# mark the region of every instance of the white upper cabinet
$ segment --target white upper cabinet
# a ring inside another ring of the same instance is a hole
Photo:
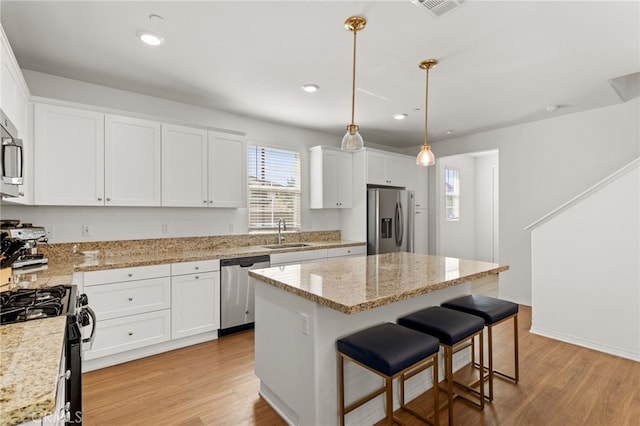
[[[35,189],[35,205],[62,205],[93,206],[104,205],[104,114],[90,111],[45,104],[35,104],[35,156],[34,161]]]
[[[235,135],[215,132],[194,128],[163,124],[162,137],[162,206],[238,208],[246,206],[246,147],[244,137]]]
[[[173,125],[162,124],[162,205],[177,207],[206,207],[208,203],[208,151],[207,130]]]
[[[243,136],[209,131],[208,135],[209,145],[209,165],[208,169],[209,179],[209,207],[236,208],[246,207],[247,173],[246,142]]]
[[[160,123],[157,122],[122,116],[105,115],[105,206],[160,206],[161,194],[161,138]]]
[[[18,64],[4,32],[0,26],[0,107],[16,128],[17,134],[11,135],[22,140],[24,169],[23,184],[19,186],[19,196],[6,198],[12,203],[33,204],[33,138],[31,133],[29,113],[29,91]]]
[[[415,166],[415,179],[413,188],[415,192],[415,209],[428,209],[428,167],[419,166]]]
[[[352,208],[353,204],[353,196],[352,155],[334,148],[321,146],[318,146],[310,148],[310,208]]]
[[[408,159],[404,156],[389,154],[377,151],[373,151],[367,150],[366,154],[367,158],[367,184],[401,187],[406,187],[409,183],[409,178]]]

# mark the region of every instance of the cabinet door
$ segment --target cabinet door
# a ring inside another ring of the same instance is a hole
[[[171,323],[172,339],[180,338],[215,330],[220,328],[220,272],[209,272],[207,273],[172,276],[172,318]]]
[[[246,207],[246,194],[247,188],[246,163],[247,163],[245,142],[243,137],[213,132],[209,132],[209,207],[220,207],[233,208]]]
[[[105,123],[105,205],[112,206],[160,206],[161,189],[161,150],[160,123],[151,121],[127,117],[106,115]]]
[[[322,166],[321,170],[322,190],[322,208],[338,208],[340,199],[339,194],[340,177],[339,172],[340,169],[338,153],[334,151],[324,150],[322,152]]]
[[[390,184],[387,182],[386,165],[386,157],[384,154],[373,152],[367,152],[367,183],[369,184],[386,185]]]
[[[426,209],[428,206],[428,167],[418,166],[414,166],[415,170],[415,180],[413,186],[415,193],[415,209]]]
[[[414,225],[414,253],[428,254],[428,215],[426,209],[415,210]]]
[[[413,170],[408,168],[408,163],[407,159],[399,157],[393,156],[388,156],[386,160],[386,180],[388,185],[399,187],[406,187],[408,179],[407,178],[408,171]],[[413,165],[414,168],[418,166]]]
[[[352,208],[353,204],[353,176],[352,155],[348,153],[340,153],[338,155],[338,174],[337,172],[338,179],[336,185],[338,197],[339,208]]]
[[[205,130],[186,127],[162,124],[162,206],[199,207],[206,207],[208,203],[208,179],[207,170],[208,160],[207,153],[208,149],[207,134]]]
[[[35,104],[34,168],[35,184],[34,191],[36,205],[62,205],[91,206],[104,205],[104,114],[89,111],[44,104]]]

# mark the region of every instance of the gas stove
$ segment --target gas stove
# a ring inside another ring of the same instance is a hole
[[[88,305],[88,299],[85,294],[77,295],[77,286],[59,285],[40,289],[20,289],[0,293],[0,326],[60,316],[66,316],[66,329],[64,346],[63,361],[66,369],[65,376],[66,380],[59,384],[58,391],[64,391],[66,401],[62,415],[66,426],[75,425],[82,425],[82,353],[84,344],[92,344],[95,336],[96,318],[94,313]],[[90,337],[83,338],[83,328],[92,324]]]
[[[41,289],[20,289],[13,291],[7,291],[0,293],[0,324],[8,324],[63,315],[71,315],[75,312],[76,296],[76,286],[67,286],[59,285]]]

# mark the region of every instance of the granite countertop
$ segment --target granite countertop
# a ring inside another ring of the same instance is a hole
[[[66,317],[57,317],[0,326],[0,405],[0,426],[11,426],[43,417],[53,413],[55,408],[56,396],[65,331]]]
[[[509,266],[471,260],[400,252],[379,255],[332,259],[322,262],[250,270],[249,275],[257,279],[346,314],[353,314],[469,281],[475,280],[508,270]]]
[[[64,256],[50,258],[48,269],[32,273],[27,272],[15,276],[15,282],[9,286],[1,288],[2,291],[20,288],[41,288],[56,285],[68,285],[72,283],[74,272],[83,272],[142,266],[239,257],[312,250],[359,246],[365,245],[367,243],[341,240],[331,241],[304,241],[305,247],[289,247],[274,249],[268,249],[260,245],[217,248],[201,250],[197,249],[191,249],[171,251],[163,250],[154,251],[150,250],[143,253],[130,253],[123,249],[120,255],[107,254],[99,250],[81,252]]]

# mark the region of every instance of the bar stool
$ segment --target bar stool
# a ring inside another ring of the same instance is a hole
[[[393,379],[413,373],[416,368],[424,370],[432,366],[434,389],[438,379],[438,356],[439,346],[437,338],[391,323],[384,323],[363,330],[337,340],[337,348],[339,355],[339,366],[340,426],[345,425],[345,415],[381,394],[385,394],[386,408],[386,424],[391,425],[399,420],[393,415]],[[345,358],[385,379],[385,383],[382,387],[359,399],[345,408],[344,373],[344,362]],[[432,425],[439,425],[438,392],[434,390],[434,409],[430,420],[405,406],[404,392],[401,392],[401,408],[425,422]]]
[[[493,376],[497,375],[502,378],[509,380],[517,384],[519,379],[518,322],[517,318],[519,309],[518,304],[491,297],[480,295],[467,295],[446,302],[442,304],[443,307],[482,317],[488,330],[488,354],[489,400],[493,401]],[[494,369],[493,364],[493,327],[512,318],[513,320],[514,352],[514,368],[515,372],[514,377]]]
[[[457,311],[436,306],[421,310],[398,319],[398,324],[437,337],[444,350],[445,373],[446,387],[449,424],[453,425],[453,402],[455,398],[460,398],[480,410],[484,410],[484,374],[480,370],[479,380],[469,384],[460,383],[453,378],[453,354],[472,345],[468,342],[478,336],[480,341],[480,365],[484,367],[483,344],[483,335],[484,323],[482,319],[476,316]],[[454,392],[454,384],[476,395],[478,400],[474,398]],[[479,383],[479,391],[472,387]]]

